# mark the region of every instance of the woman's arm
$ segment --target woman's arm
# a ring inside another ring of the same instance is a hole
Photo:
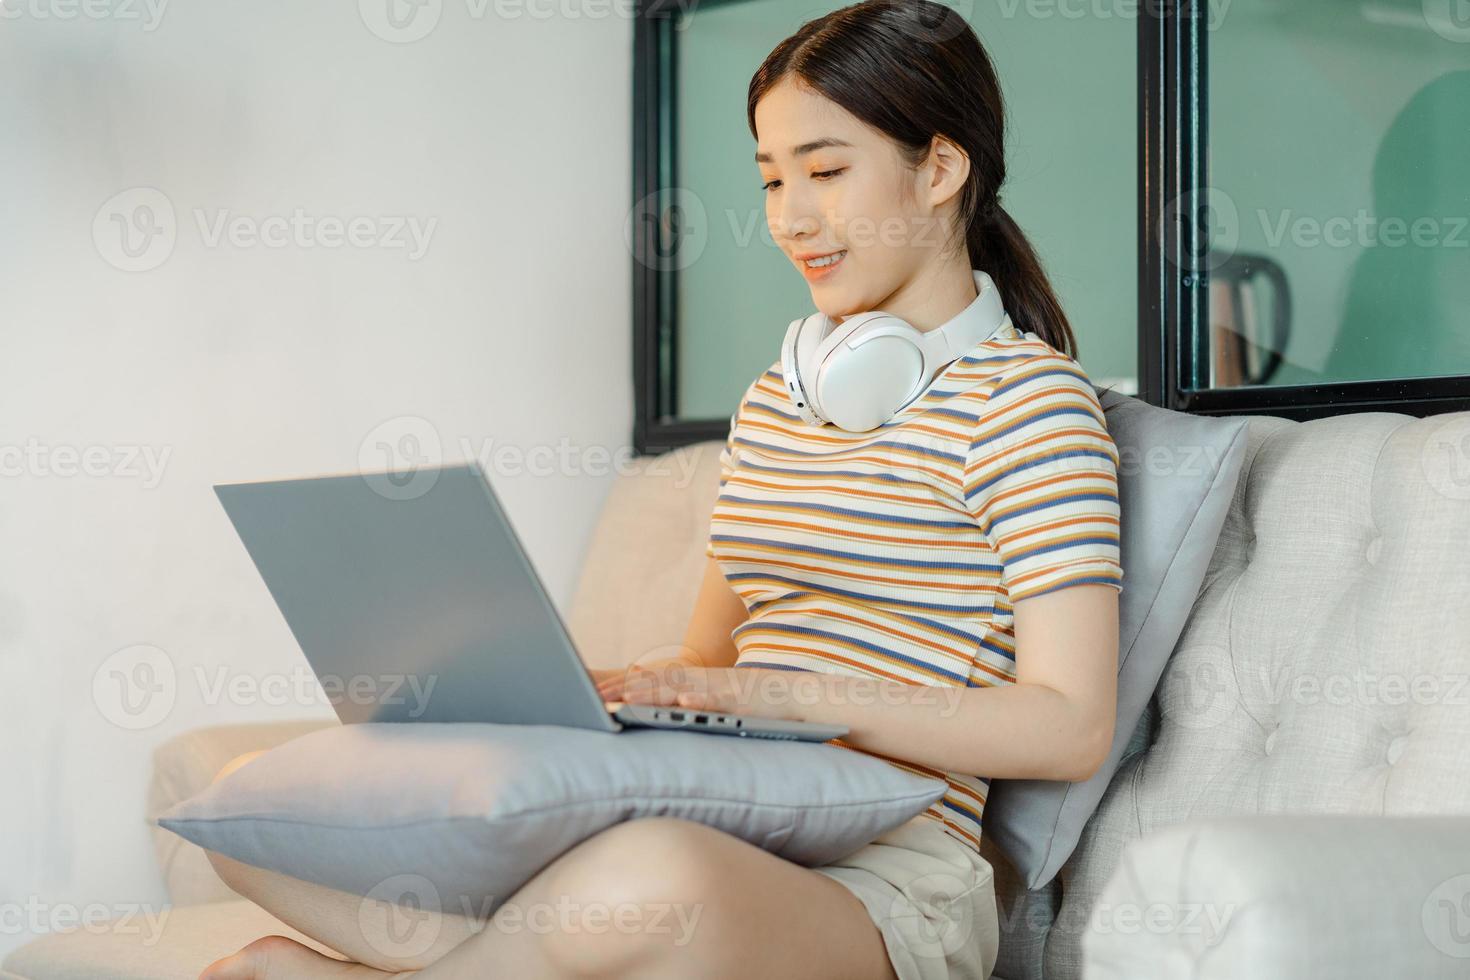
[[[858,747],[940,769],[998,778],[1022,778],[1084,781],[1099,769],[1111,748],[1116,710],[1118,590],[1110,585],[1076,585],[1015,602],[1017,678],[1013,685],[976,688],[930,688],[882,680],[826,674],[820,676],[823,690],[809,705],[798,696],[795,717],[809,721],[845,724],[851,729],[843,741]]]
[[[731,637],[732,631],[748,619],[748,611],[742,599],[734,592],[717,561],[712,557],[707,559],[704,576],[684,638],[685,658],[695,665],[709,667],[732,667],[737,659],[738,651]]]
[[[594,669],[590,672],[604,700],[615,700],[627,697],[626,683],[630,673],[640,668],[654,670],[674,665],[713,668],[733,667],[739,653],[729,634],[749,617],[742,599],[734,593],[716,560],[711,557],[708,561],[682,645],[674,654],[646,661],[636,661],[626,669]]]
[[[1083,781],[1096,772],[1110,751],[1115,718],[1119,589],[1107,584],[1077,584],[1016,601],[1017,680],[1011,685],[967,688],[909,684],[890,680],[821,672],[743,668],[668,680],[657,689],[639,694],[638,700],[848,726],[845,744],[938,769],[987,777]]]

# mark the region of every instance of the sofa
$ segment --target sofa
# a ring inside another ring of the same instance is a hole
[[[1175,651],[1102,803],[1059,876],[1030,892],[988,838],[983,853],[995,868],[1002,938],[997,980],[1306,980],[1384,980],[1470,977],[1470,571],[1470,412],[1432,417],[1363,413],[1299,422],[1268,416],[1251,417],[1246,464],[1209,568]],[[591,667],[619,665],[680,640],[705,560],[703,546],[717,485],[720,442],[706,442],[641,462],[616,480],[591,541],[567,623]],[[6,957],[0,975],[11,980],[193,980],[205,964],[263,934],[280,933],[322,948],[224,886],[200,849],[154,826],[151,833],[171,904],[157,936],[142,937],[135,925],[40,936]],[[242,752],[269,747],[335,720],[215,726],[178,734],[156,749],[148,816],[205,787],[223,764]]]

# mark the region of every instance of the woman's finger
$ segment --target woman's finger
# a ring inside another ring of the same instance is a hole
[[[622,699],[633,702],[666,705],[673,704],[679,692],[677,688],[667,683],[654,672],[644,671],[629,678],[622,693]]]

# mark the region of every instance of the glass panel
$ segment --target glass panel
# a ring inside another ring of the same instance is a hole
[[[1209,25],[1209,187],[1203,199],[1211,247],[1204,260],[1211,279],[1207,355],[1198,373],[1200,387],[1337,382],[1470,374],[1470,69],[1470,0],[1215,0]]]
[[[1137,354],[1136,19],[1119,16],[1079,16],[1062,4],[951,3],[969,16],[997,68],[1008,104],[1008,182],[1001,192],[1007,208],[1031,238],[1072,321],[1082,365],[1095,382],[1135,391]],[[808,287],[771,240],[744,106],[750,78],[773,47],[807,20],[845,5],[784,0],[746,0],[715,5],[703,3],[678,34],[676,145],[679,217],[692,241],[680,253],[677,300],[679,419],[728,418],[751,379],[778,359],[780,344],[789,321],[815,311]]]

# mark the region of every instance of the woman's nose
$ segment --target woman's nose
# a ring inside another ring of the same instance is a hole
[[[792,240],[805,236],[809,238],[821,229],[820,217],[814,198],[810,195],[795,191],[788,191],[783,194],[777,213],[778,227],[775,231],[777,236]]]

